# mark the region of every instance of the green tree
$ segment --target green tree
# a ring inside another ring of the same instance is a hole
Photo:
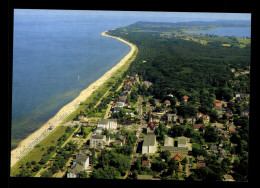
[[[217,142],[219,138],[218,134],[214,129],[213,127],[209,126],[208,127],[207,126],[204,134],[204,138],[206,142]]]

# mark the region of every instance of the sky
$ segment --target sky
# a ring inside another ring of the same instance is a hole
[[[97,14],[107,16],[119,16],[140,17],[149,17],[166,18],[173,17],[178,18],[182,18],[184,22],[185,20],[186,19],[190,19],[190,18],[208,21],[215,20],[251,20],[251,14],[249,13],[214,13],[186,12],[164,12],[132,11],[101,11],[89,10],[91,11],[85,10],[76,10],[72,11],[64,10],[52,10],[52,11],[40,9],[36,9],[32,10],[28,9],[15,9],[14,13],[16,14],[14,15],[20,15],[29,13],[33,15],[34,14],[38,14],[36,15],[43,14],[74,14],[72,13],[78,14],[95,15]]]

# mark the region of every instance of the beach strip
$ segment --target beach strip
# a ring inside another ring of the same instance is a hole
[[[50,119],[36,131],[35,132],[31,134],[19,143],[17,147],[11,151],[11,167],[15,164],[32,149],[45,137],[56,128],[61,125],[62,122],[73,112],[78,108],[81,102],[83,102],[97,89],[108,79],[123,65],[127,62],[134,53],[136,49],[137,49],[135,45],[118,37],[111,36],[106,33],[107,31],[101,33],[102,37],[103,36],[114,38],[129,45],[131,48],[130,52],[118,63],[101,77],[90,85],[85,89],[72,101],[63,107],[57,112],[55,116]],[[48,134],[45,133],[48,132]]]

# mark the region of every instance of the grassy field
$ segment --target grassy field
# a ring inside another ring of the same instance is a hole
[[[65,134],[65,129],[68,127],[60,126],[59,126],[51,133],[45,138],[33,149],[17,163],[11,168],[11,176],[14,176],[19,173],[20,169],[20,164],[24,164],[30,161],[34,161],[37,163],[40,161],[44,153],[46,153],[47,149],[52,146],[57,146],[58,139],[63,135]]]

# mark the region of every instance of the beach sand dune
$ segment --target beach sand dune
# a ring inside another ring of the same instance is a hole
[[[78,108],[80,103],[84,101],[98,88],[117,71],[133,54],[136,49],[136,46],[120,38],[108,35],[107,35],[106,31],[101,34],[102,36],[111,37],[119,40],[129,45],[131,48],[130,52],[117,64],[111,69],[105,73],[102,77],[97,80],[90,85],[84,90],[72,101],[71,102],[60,109],[55,116],[50,119],[42,126],[36,131],[28,136],[28,137],[19,143],[17,147],[11,151],[11,167],[15,164],[20,160],[22,156],[29,152],[36,144],[40,137],[41,141],[45,135],[46,137],[46,132],[52,125],[53,129],[50,131],[53,131],[56,127],[60,126],[63,121],[67,117],[74,111]]]

